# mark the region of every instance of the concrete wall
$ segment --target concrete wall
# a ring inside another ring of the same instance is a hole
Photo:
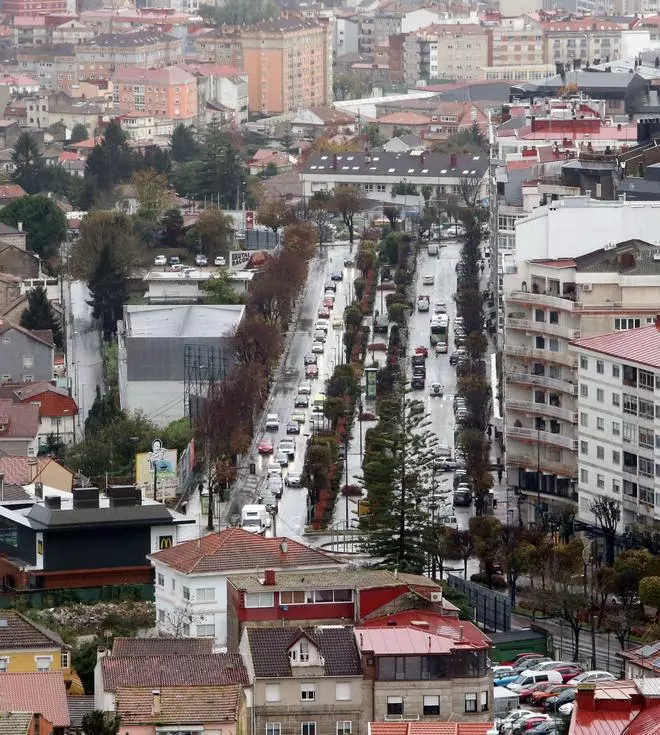
[[[24,376],[32,376],[32,381],[50,381],[53,377],[53,348],[21,332],[12,329],[3,334],[0,349],[0,379],[4,382],[20,382],[24,380]]]

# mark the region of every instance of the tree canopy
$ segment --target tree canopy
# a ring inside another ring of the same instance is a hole
[[[60,243],[65,240],[67,231],[66,218],[64,214],[52,199],[44,196],[33,195],[23,197],[12,202],[0,210],[0,222],[17,228],[19,221],[27,234],[26,240],[28,248],[38,255],[44,260],[48,260],[58,255]]]
[[[28,305],[21,315],[20,324],[23,327],[30,330],[52,330],[54,344],[61,349],[63,345],[63,336],[59,320],[50,301],[49,301],[45,287],[39,285],[27,293]]]

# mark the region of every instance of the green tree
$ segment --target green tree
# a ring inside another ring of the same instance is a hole
[[[383,146],[387,140],[385,136],[381,133],[379,125],[376,123],[369,123],[364,126],[362,131],[367,141],[368,146],[371,148],[379,148]]]
[[[84,715],[82,719],[82,731],[87,735],[118,735],[121,724],[121,717],[118,713],[112,712],[105,712],[101,710],[95,710]]]
[[[163,245],[170,247],[180,247],[184,236],[184,218],[179,208],[171,208],[165,211],[161,219],[160,224],[162,229],[161,238]]]
[[[72,144],[78,143],[87,140],[89,136],[87,127],[81,123],[76,123],[71,132],[69,143]]]
[[[127,273],[117,262],[110,244],[106,243],[101,247],[95,269],[88,281],[88,286],[91,297],[89,304],[92,308],[92,315],[94,319],[100,320],[102,333],[104,341],[109,341],[117,330],[117,321],[123,317],[123,306],[128,302]]]
[[[234,288],[226,270],[223,270],[214,274],[213,278],[209,278],[206,282],[202,283],[202,288],[205,293],[204,298],[204,303],[209,304],[238,304],[242,303],[242,296],[238,294]]]
[[[64,214],[52,199],[42,196],[25,196],[12,202],[0,210],[0,221],[13,227],[17,227],[20,221],[27,234],[26,240],[28,248],[46,261],[58,255],[59,247],[66,237],[67,230],[66,219]]]
[[[179,452],[183,452],[193,437],[193,430],[191,426],[190,421],[187,416],[173,421],[162,430],[160,437],[164,446],[168,449],[175,449]]]
[[[206,128],[203,138],[203,145],[199,159],[194,162],[195,172],[194,180],[196,193],[199,198],[208,197],[227,208],[231,208],[241,206],[237,200],[243,187],[244,171],[239,151],[234,144],[230,135],[220,127],[218,122],[214,120]]]
[[[168,195],[168,183],[166,175],[153,169],[144,169],[133,174],[131,181],[135,190],[137,195],[140,215],[148,219],[157,220],[163,212]]]
[[[641,603],[652,607],[656,609],[655,618],[657,623],[660,613],[660,576],[649,576],[640,580],[639,587],[639,595]]]
[[[29,194],[37,194],[41,187],[41,177],[44,167],[44,163],[40,153],[38,143],[30,133],[24,132],[17,139],[12,152],[12,161],[14,168],[11,176],[13,182],[18,184]]]
[[[212,208],[205,211],[201,214],[196,224],[191,229],[186,237],[186,243],[189,248],[205,253],[210,260],[221,254],[228,260],[233,230],[233,221],[229,215],[225,215],[221,209]]]
[[[135,167],[135,158],[129,146],[125,135],[118,121],[113,119],[105,128],[103,140],[93,148],[87,160],[86,167],[86,177],[93,177],[98,187],[101,192],[109,192],[115,185],[129,180]]]
[[[54,311],[53,307],[48,298],[45,287],[38,286],[27,293],[28,305],[21,315],[20,324],[24,328],[32,330],[51,330],[55,346],[61,349],[63,345],[63,337],[60,322]]]
[[[178,124],[174,129],[170,137],[170,154],[173,161],[179,162],[188,162],[196,159],[199,154],[199,147],[191,128],[182,124]]]

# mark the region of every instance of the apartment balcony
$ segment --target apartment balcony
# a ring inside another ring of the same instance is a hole
[[[549,295],[524,291],[513,291],[506,295],[506,302],[511,302],[537,306],[547,306],[552,308],[569,312],[573,312],[576,307],[575,301],[567,297],[563,297],[556,295]]]
[[[546,403],[538,403],[530,401],[514,400],[506,399],[506,409],[531,414],[539,414],[545,417],[561,419],[576,425],[578,418],[578,414],[570,409],[552,406]]]
[[[528,319],[507,318],[506,323],[507,329],[513,329],[542,334],[545,336],[551,336],[562,337],[571,340],[580,338],[580,331],[572,328],[556,324],[552,324],[545,322],[539,322]]]
[[[542,472],[552,474],[559,476],[572,478],[577,477],[577,463],[570,464],[548,460],[541,457],[539,462],[535,453],[525,454],[513,454],[506,452],[506,465],[525,469],[528,471],[537,471],[538,467]]]
[[[577,451],[577,440],[571,437],[561,434],[544,431],[539,431],[533,428],[517,427],[507,424],[505,436],[506,440],[515,440],[532,443],[536,444],[538,442],[558,447],[572,451]]]
[[[631,496],[623,495],[622,502],[624,509],[629,510],[634,512],[638,512],[639,508],[638,502],[637,498]]]
[[[519,345],[505,344],[504,349],[505,355],[531,360],[551,362],[561,364],[573,368],[577,368],[577,356],[572,353],[539,349]]]
[[[577,396],[577,384],[562,380],[548,377],[544,375],[537,375],[533,373],[521,372],[513,372],[505,371],[506,382],[516,383],[541,387],[562,392],[572,396]]]

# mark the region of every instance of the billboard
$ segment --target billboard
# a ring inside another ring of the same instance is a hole
[[[375,368],[365,368],[366,386],[366,399],[375,399],[377,394],[377,376],[378,370]]]
[[[153,452],[137,453],[135,461],[135,476],[136,484],[145,489],[147,497],[154,498],[154,476],[156,480],[157,491],[155,498],[160,501],[175,497],[178,491],[177,458],[177,450],[171,450],[157,447]]]

